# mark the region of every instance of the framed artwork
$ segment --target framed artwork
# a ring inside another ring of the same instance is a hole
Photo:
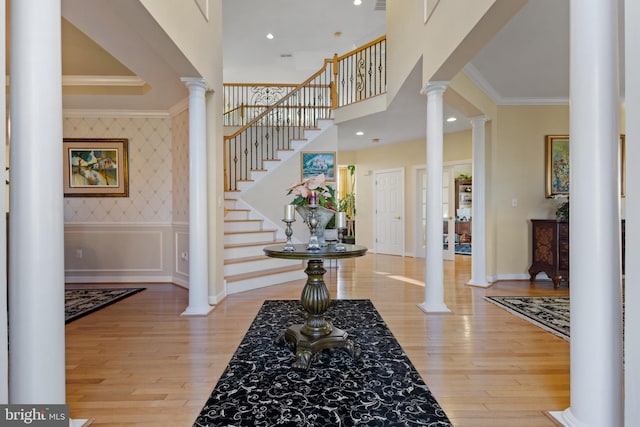
[[[63,181],[65,197],[128,197],[128,139],[66,138],[63,141],[63,168],[64,176]]]
[[[549,198],[558,195],[569,195],[570,189],[570,181],[569,166],[570,152],[569,135],[547,135],[546,140],[545,163],[545,181],[546,197]],[[625,193],[625,135],[620,135],[620,147],[621,175],[620,179],[621,187],[621,196],[624,197]]]
[[[336,152],[301,152],[301,180],[303,180],[314,177],[321,174],[325,175],[327,181],[335,181],[336,177],[336,169],[335,164]]]

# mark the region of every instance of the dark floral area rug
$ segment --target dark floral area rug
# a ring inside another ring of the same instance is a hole
[[[452,425],[444,412],[372,304],[370,300],[333,300],[326,314],[335,326],[349,332],[349,337],[363,350],[360,358],[354,359],[341,349],[326,349],[316,354],[307,371],[291,369],[295,355],[286,347],[274,343],[280,333],[293,323],[304,323],[305,314],[298,300],[269,300],[264,303],[196,420],[193,426],[427,426],[436,427]]]
[[[65,289],[65,323],[69,323],[74,320],[96,311],[116,302],[128,297],[145,289],[146,288],[116,288],[112,289],[100,288],[88,288],[84,289],[74,288]]]
[[[534,324],[542,328],[559,336],[568,341],[570,336],[570,301],[568,296],[546,297],[493,296],[486,296],[485,299],[505,309],[515,315],[529,321]]]

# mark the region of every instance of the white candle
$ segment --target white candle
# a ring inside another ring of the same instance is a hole
[[[343,229],[347,227],[346,222],[346,212],[337,212],[336,223],[336,228],[341,229]]]
[[[284,215],[284,220],[287,221],[291,221],[295,220],[295,206],[293,205],[287,205],[285,206]]]

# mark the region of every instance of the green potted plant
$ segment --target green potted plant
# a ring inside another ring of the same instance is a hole
[[[349,180],[348,191],[343,198],[339,200],[339,211],[346,212],[347,220],[347,230],[343,239],[345,243],[355,244],[355,226],[356,204],[354,186],[355,188],[355,165],[347,165],[347,169],[349,173]]]

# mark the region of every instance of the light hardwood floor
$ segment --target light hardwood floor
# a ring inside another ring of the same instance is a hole
[[[362,258],[340,261],[338,268],[328,268],[325,278],[333,298],[349,299],[368,298],[372,301],[455,426],[518,427],[554,426],[544,411],[562,410],[569,406],[569,343],[483,300],[484,295],[564,295],[569,293],[566,284],[555,290],[550,281],[521,281],[499,282],[487,289],[464,285],[470,275],[470,257],[456,256],[456,262],[445,262],[445,300],[452,314],[425,314],[416,307],[424,300],[424,259],[369,254]],[[144,284],[147,290],[66,325],[67,400],[73,418],[94,418],[93,426],[191,426],[261,305],[265,299],[299,299],[303,280],[228,296],[208,317],[180,317],[189,299],[187,290],[170,284]]]

